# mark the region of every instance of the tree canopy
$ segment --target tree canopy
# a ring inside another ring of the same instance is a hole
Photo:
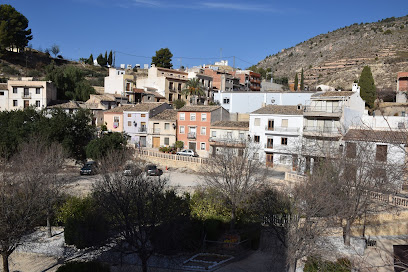
[[[90,95],[95,93],[95,91],[86,79],[83,71],[76,67],[71,65],[59,67],[53,62],[46,67],[46,80],[50,80],[56,85],[57,89],[57,98],[61,100],[74,100],[85,101],[89,99]]]
[[[12,6],[7,4],[2,4],[4,5],[0,5],[0,50],[4,50],[9,47],[11,48],[24,49],[25,46],[27,46],[29,40],[33,38],[31,34],[31,29],[27,29],[28,27],[28,19],[23,15],[17,11]]]
[[[167,48],[161,48],[160,50],[156,51],[156,55],[152,57],[152,64],[155,64],[156,67],[171,68],[173,66],[171,62],[172,60],[173,55],[169,49]]]
[[[358,82],[361,92],[361,98],[365,101],[367,106],[372,109],[374,107],[374,103],[376,96],[376,89],[373,77],[369,66],[365,66],[363,69]]]
[[[104,135],[101,137],[93,140],[87,145],[86,150],[87,157],[94,159],[99,159],[107,155],[110,151],[114,151],[125,150],[127,142],[126,136],[121,133],[115,132]]]
[[[203,87],[199,79],[197,78],[193,78],[186,82],[186,88],[184,88],[181,92],[182,95],[191,96],[197,96],[200,98],[201,96],[205,96],[205,91],[204,93]],[[196,100],[197,99],[192,100],[194,101],[193,104],[195,104]]]

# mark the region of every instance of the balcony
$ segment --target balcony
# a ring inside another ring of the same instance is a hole
[[[331,137],[340,137],[342,132],[340,128],[332,127],[319,127],[311,126],[307,126],[303,128],[303,135],[306,136],[312,136]]]
[[[265,133],[268,134],[288,134],[292,135],[295,134],[299,134],[299,128],[295,127],[271,127],[265,126]]]
[[[154,128],[150,130],[150,134],[160,134],[160,128]]]
[[[142,128],[141,126],[138,130],[139,133],[147,133],[147,128],[142,126]]]
[[[22,99],[31,99],[31,94],[22,94]]]
[[[321,106],[309,105],[304,107],[304,117],[308,116],[335,117],[339,118],[342,114],[342,107],[340,106],[333,107],[332,105]]]
[[[196,139],[196,133],[194,132],[190,132],[187,134],[187,138],[190,139]]]
[[[209,140],[210,145],[215,146],[222,146],[239,147],[244,147],[245,145],[245,139],[240,139],[224,138],[210,137]]]

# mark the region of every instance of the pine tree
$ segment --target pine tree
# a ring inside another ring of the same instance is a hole
[[[360,87],[360,94],[362,99],[365,100],[367,106],[371,109],[374,107],[374,103],[376,96],[376,89],[373,77],[369,66],[365,66],[363,69],[359,79],[358,83]]]
[[[92,53],[86,62],[87,64],[92,65],[93,65],[94,61]]]
[[[110,66],[112,66],[113,61],[112,54],[112,49],[109,54],[108,59],[107,61]]]
[[[304,89],[304,76],[303,67],[301,71],[300,87],[300,91],[303,91]]]
[[[294,81],[294,90],[297,91],[298,87],[298,73],[296,73]]]

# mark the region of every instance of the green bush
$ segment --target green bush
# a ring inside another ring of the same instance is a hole
[[[392,33],[392,31],[388,29],[389,30],[387,30],[382,34],[387,35],[393,34]]]
[[[96,262],[92,261],[94,262],[70,262],[65,264],[57,269],[57,272],[110,272],[110,266],[106,265]]]
[[[91,158],[96,160],[101,158],[108,154],[108,152],[113,150],[117,151],[126,149],[127,139],[124,134],[117,132],[112,132],[114,133],[103,134],[100,138],[94,139],[86,146],[86,152],[87,158]]]
[[[58,217],[59,221],[65,226],[64,233],[65,242],[70,245],[74,245],[78,248],[84,248],[100,244],[108,238],[109,227],[108,223],[97,206],[93,198],[87,197],[83,199],[76,197],[70,197],[61,208]]]

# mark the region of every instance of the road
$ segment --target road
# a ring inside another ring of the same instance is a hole
[[[164,170],[164,174],[161,176],[168,179],[167,186],[171,188],[175,189],[180,192],[193,192],[196,187],[203,184],[203,177],[197,173],[189,170],[183,169],[172,169],[168,170]],[[67,183],[65,187],[68,194],[80,196],[85,196],[91,192],[93,184],[99,179],[100,179],[100,175],[84,176],[79,175],[79,170],[78,173],[71,173],[67,175]],[[268,170],[267,178],[269,181],[284,180],[284,172],[276,171],[272,170]]]

